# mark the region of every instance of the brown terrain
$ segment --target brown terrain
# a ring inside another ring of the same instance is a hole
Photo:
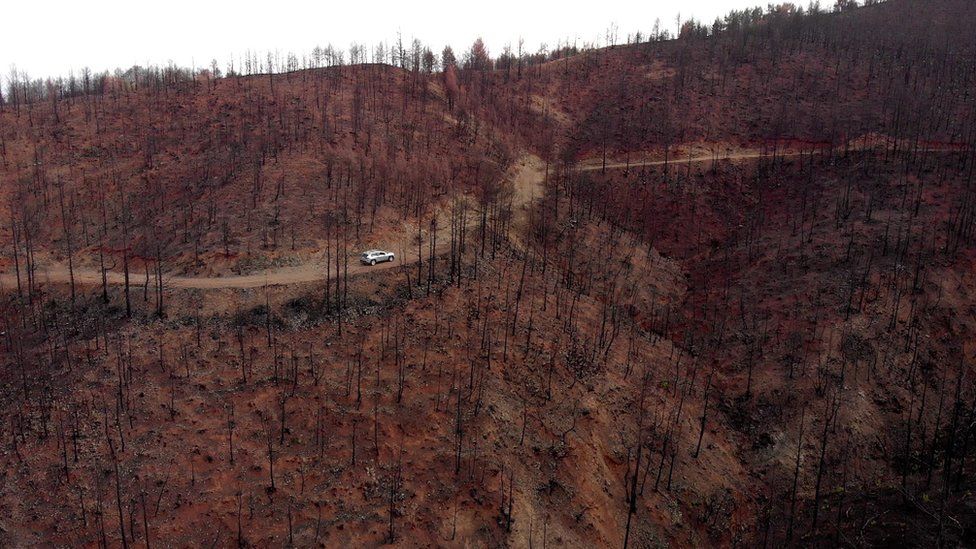
[[[374,546],[447,547],[976,546],[976,34],[976,5],[964,0],[891,1],[810,12],[787,5],[731,14],[713,27],[687,22],[678,37],[655,35],[604,48],[491,58],[478,41],[465,54],[434,56],[419,44],[387,63],[347,63],[328,55],[309,67],[250,67],[241,75],[143,67],[68,81],[13,81],[0,105],[0,546]],[[360,266],[361,250],[392,249],[396,262]]]

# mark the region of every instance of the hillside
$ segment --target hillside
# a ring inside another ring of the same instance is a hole
[[[713,28],[688,22],[679,37],[519,60],[483,58],[477,44],[456,66],[359,64],[221,78],[168,69],[100,81],[81,92],[26,97],[0,105],[0,381],[0,544],[25,545],[590,547],[717,546],[969,546],[976,543],[973,471],[976,448],[976,180],[976,37],[976,8],[962,0],[891,1],[826,14],[781,7],[732,14]],[[398,261],[374,267],[357,265],[366,248],[394,249]]]

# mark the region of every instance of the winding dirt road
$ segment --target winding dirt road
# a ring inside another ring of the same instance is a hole
[[[328,274],[324,261],[312,261],[301,265],[271,269],[252,274],[208,277],[194,276],[164,275],[164,287],[169,288],[196,289],[239,289],[318,282],[335,277],[335,265]],[[541,196],[544,173],[544,162],[535,155],[526,154],[514,166],[508,176],[514,185],[513,207],[515,208],[516,224],[520,226],[526,220],[529,206],[534,199]],[[371,266],[360,264],[358,254],[349,258],[348,273],[354,275],[397,267],[406,264],[414,264],[419,260],[416,248],[411,246],[387,247],[396,253],[396,260]],[[69,284],[72,276],[66,264],[53,263],[38,266],[35,271],[36,280],[41,284]],[[75,267],[73,275],[76,285],[100,285],[102,280],[101,270]],[[450,224],[445,220],[439,220],[436,252],[440,254],[450,250],[449,232]],[[14,288],[18,285],[16,273],[0,273],[0,289]],[[113,285],[125,285],[124,273],[109,270],[106,274],[106,283]],[[140,287],[145,280],[139,272],[130,272],[130,286]],[[476,216],[472,216],[468,228],[476,226],[479,220]],[[21,272],[22,284],[27,276]]]
[[[249,288],[317,282],[333,277],[335,272],[325,273],[325,263],[316,261],[297,266],[277,268],[252,274],[210,277],[182,276],[164,276],[164,285],[168,288],[185,288],[194,289]],[[529,209],[532,202],[542,196],[546,164],[537,156],[526,154],[516,162],[508,176],[514,185],[513,203],[516,231],[521,231],[527,227]],[[672,164],[676,166],[723,161],[749,160],[770,156],[767,152],[759,150],[742,150],[718,155],[713,154],[663,160],[638,160],[626,162],[614,161],[606,164],[585,162],[576,167],[581,171],[596,171],[605,169],[634,168]],[[417,250],[406,246],[392,250],[397,253],[397,261],[370,266],[361,265],[356,257],[351,257],[348,269],[350,275],[382,270],[418,262]],[[67,284],[71,278],[66,264],[56,263],[37,268],[35,273],[39,282],[49,284]],[[81,285],[99,285],[102,281],[101,271],[75,268],[74,273],[75,283]],[[0,288],[16,287],[17,281],[15,273],[0,273]],[[450,242],[446,234],[438,234],[436,251],[440,254],[449,250]],[[124,275],[113,271],[106,273],[107,284],[124,285]],[[794,157],[809,154],[813,151],[787,151],[777,153],[777,157]],[[139,286],[141,279],[137,272],[130,275],[130,285]],[[450,224],[438,222],[438,233],[447,233]],[[473,215],[469,226],[475,226],[478,221]],[[943,149],[924,149],[923,152],[945,151]]]

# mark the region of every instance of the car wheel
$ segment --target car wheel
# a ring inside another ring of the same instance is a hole
[[[375,259],[374,259],[370,261],[370,265],[373,266],[377,265],[376,264],[376,263]]]
[[[391,255],[388,261],[392,262],[393,260],[394,262],[395,257],[396,256]]]

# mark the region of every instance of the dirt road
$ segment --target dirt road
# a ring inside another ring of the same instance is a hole
[[[246,275],[239,275],[204,277],[192,276],[164,275],[164,287],[169,288],[204,289],[237,288],[257,288],[267,286],[307,283],[325,280],[336,276],[334,263],[327,274],[325,261],[313,261],[302,265],[277,268]],[[405,264],[412,264],[418,262],[417,249],[392,249],[396,257],[395,261],[380,263],[374,266],[364,265],[359,262],[358,254],[349,258],[348,274],[353,275],[380,270],[385,270]],[[59,263],[37,267],[35,275],[39,284],[66,284],[70,282],[71,275],[66,265]],[[103,282],[100,270],[81,269],[77,268],[73,271],[75,283],[79,285],[99,285]],[[0,273],[0,288],[16,287],[17,282],[16,273]],[[113,285],[124,285],[124,273],[111,271],[106,273],[106,283]],[[130,286],[141,286],[145,280],[140,272],[133,271],[130,275]],[[450,245],[447,235],[438,234],[438,253],[446,251]],[[445,228],[439,223],[438,233],[444,232]],[[26,275],[22,272],[22,284]]]
[[[236,289],[318,282],[335,277],[335,265],[328,274],[323,261],[314,261],[302,265],[278,268],[245,275],[207,277],[164,275],[165,288],[208,289],[232,288]],[[544,173],[544,162],[536,156],[527,154],[517,161],[508,176],[514,185],[513,207],[515,211],[517,227],[521,229],[527,220],[529,206],[533,200],[541,196]],[[414,264],[419,260],[416,246],[401,245],[388,248],[396,253],[396,260],[371,266],[360,264],[358,254],[349,258],[348,273],[353,275],[389,269],[405,264]],[[60,263],[38,266],[35,272],[39,284],[68,284],[72,278],[67,265]],[[101,271],[84,268],[74,268],[74,282],[79,285],[100,285],[103,281]],[[439,219],[436,252],[440,254],[450,250],[450,223],[445,219]],[[0,273],[0,288],[11,288],[17,285],[16,273]],[[113,285],[123,285],[125,281],[123,273],[112,271],[106,273],[106,283]],[[130,278],[130,286],[141,286],[144,281],[140,273],[132,272]],[[478,216],[470,216],[469,228],[476,226],[479,221]],[[402,244],[408,243],[410,235],[406,235]],[[22,271],[21,278],[23,284],[27,276]]]
[[[164,276],[164,283],[167,288],[216,289],[223,288],[247,288],[316,282],[335,276],[334,265],[331,273],[326,273],[324,262],[310,262],[303,265],[279,268],[246,275],[236,275],[220,277]],[[517,161],[508,176],[514,185],[513,205],[516,233],[524,233],[528,223],[528,214],[531,203],[542,195],[544,189],[545,163],[537,156],[526,154]],[[397,255],[396,261],[372,266],[361,265],[357,257],[350,257],[348,273],[352,275],[386,269],[418,262],[417,250],[408,245],[393,250]],[[718,155],[697,156],[669,159],[667,163],[677,166],[695,163],[756,159],[770,155],[762,150],[741,150]],[[39,282],[51,284],[57,283],[64,284],[71,281],[67,265],[59,263],[37,268],[36,274]],[[98,285],[102,283],[101,271],[75,268],[74,283],[82,285]],[[627,162],[607,162],[605,169],[665,165],[665,160],[636,160]],[[450,249],[448,234],[450,223],[438,221],[437,253],[442,253]],[[15,273],[0,273],[0,288],[16,287],[17,281]],[[106,277],[108,284],[124,285],[124,275],[118,272],[107,272]],[[587,162],[577,166],[580,171],[595,171],[604,169],[604,164]],[[810,151],[787,151],[777,153],[777,157],[792,157],[810,154]],[[139,275],[135,273],[130,277],[130,285],[139,286]],[[475,226],[479,220],[473,215],[469,226]],[[925,149],[921,152],[936,152],[944,149]]]
[[[700,155],[688,157],[675,156],[667,160],[653,159],[655,160],[639,159],[624,161],[608,161],[605,166],[602,162],[597,163],[593,160],[584,161],[577,166],[578,171],[599,171],[605,169],[612,169],[629,168],[636,169],[642,166],[661,166],[667,164],[677,166],[724,161],[746,160],[764,158],[768,158],[773,155],[767,151],[755,149],[749,149],[715,155]],[[812,153],[824,153],[830,149],[818,148],[817,149],[776,151],[776,158],[808,156]],[[955,152],[961,150],[956,146],[947,146],[943,147],[927,147],[919,148],[914,152],[923,153]],[[847,151],[876,152],[884,152],[875,147],[864,147],[855,145],[847,147]],[[844,148],[838,147],[834,152],[842,152]]]
[[[677,166],[685,165],[689,163],[706,163],[716,161],[729,161],[755,159],[772,156],[770,154],[755,150],[751,150],[735,153],[731,153],[714,156],[673,157],[667,160],[633,160],[626,162],[615,161],[606,163],[605,167],[602,163],[597,164],[586,162],[579,165],[578,170],[583,171],[599,171],[603,169],[638,168],[642,166],[661,166],[667,164]],[[810,154],[810,151],[777,152],[777,158],[786,157],[793,157]]]

